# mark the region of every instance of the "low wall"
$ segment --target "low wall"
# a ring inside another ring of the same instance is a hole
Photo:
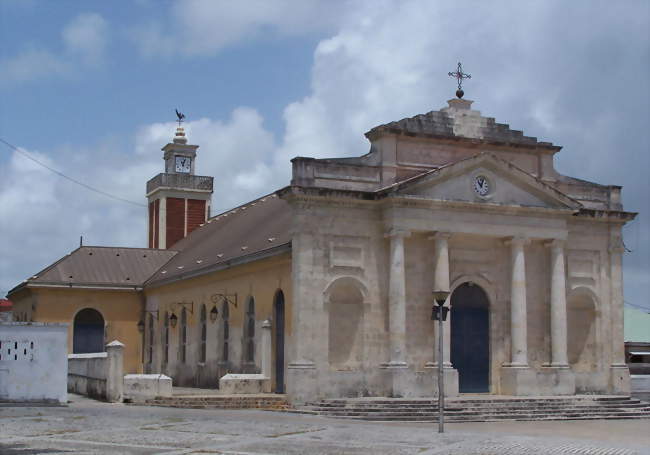
[[[10,322],[0,324],[0,401],[23,402],[41,402],[67,404],[66,379],[68,368],[67,359],[67,338],[68,324],[54,323]]]
[[[68,354],[68,377],[67,381],[68,391],[110,402],[121,402],[123,398],[123,359],[124,345],[118,341],[114,341],[106,345],[106,352],[82,354]]]

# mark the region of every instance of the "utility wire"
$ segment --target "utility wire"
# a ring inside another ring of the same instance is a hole
[[[1,142],[10,148],[36,163],[61,177],[94,192],[118,201],[123,202],[137,206],[147,208],[147,206],[143,204],[119,197],[86,184],[74,178],[70,177],[51,167],[17,147],[1,138],[0,141]]]
[[[628,305],[632,307],[644,310],[647,312],[650,312],[650,308],[643,306],[639,304],[632,303],[627,301],[624,301],[625,305]]]

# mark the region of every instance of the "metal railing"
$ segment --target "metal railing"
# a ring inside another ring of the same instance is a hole
[[[213,191],[213,177],[207,176],[199,176],[187,174],[161,173],[147,181],[146,190],[148,194],[160,187],[167,187],[189,189]]]

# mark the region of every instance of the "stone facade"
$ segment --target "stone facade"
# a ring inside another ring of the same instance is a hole
[[[292,346],[288,371],[288,391],[297,402],[322,397],[373,395],[413,397],[436,394],[434,325],[430,318],[433,288],[451,290],[452,311],[444,332],[444,358],[448,394],[463,392],[463,376],[474,375],[471,364],[463,371],[457,370],[451,346],[469,343],[474,334],[454,329],[452,320],[473,302],[453,304],[455,291],[464,285],[482,288],[489,331],[482,343],[487,346],[485,391],[493,394],[542,395],[585,393],[629,393],[629,374],[623,359],[622,241],[621,226],[635,215],[621,211],[620,187],[600,185],[560,175],[553,169],[553,156],[561,148],[525,136],[470,109],[471,101],[451,100],[448,108],[370,130],[371,152],[359,158],[321,160],[294,158],[292,185],[279,193],[293,208],[292,270],[294,303],[293,338],[301,341]]]
[[[293,158],[293,177],[288,187],[207,219],[173,245],[174,251],[120,298],[130,307],[123,317],[111,316],[107,331],[128,340],[128,371],[167,375],[179,386],[217,387],[220,377],[231,387],[286,393],[296,403],[324,398],[366,396],[429,397],[437,395],[437,363],[443,361],[446,394],[477,392],[510,395],[569,395],[577,393],[630,393],[630,379],[623,352],[622,226],[636,215],[622,210],[621,187],[601,185],[561,175],[554,169],[553,158],[562,148],[527,136],[471,109],[471,101],[455,99],[444,109],[382,125],[365,133],[371,144],[370,152],[360,157],[331,159]],[[68,289],[70,282],[36,283],[34,277],[12,291],[19,319],[66,317],[93,302],[116,311],[107,291],[88,286]],[[449,291],[450,316],[443,326],[443,359],[436,358],[438,336],[432,320],[433,290]],[[190,168],[185,186],[203,185]],[[136,252],[139,257],[151,257],[164,251],[155,248]],[[116,258],[104,261],[108,272],[119,269]],[[155,177],[147,186],[151,193],[164,179]],[[119,275],[110,286],[124,286]],[[48,299],[34,300],[39,292],[47,293]],[[150,241],[158,228],[150,222]],[[30,289],[38,285],[57,289]]]

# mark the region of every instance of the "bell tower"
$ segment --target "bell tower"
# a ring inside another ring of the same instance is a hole
[[[165,163],[164,172],[157,175],[147,182],[146,191],[148,202],[148,248],[168,249],[206,221],[210,213],[210,206],[213,189],[213,177],[195,175],[195,166],[196,152],[199,146],[187,144],[187,139],[184,129],[181,124],[183,117],[179,116],[179,123],[173,141],[162,147],[163,157]]]

